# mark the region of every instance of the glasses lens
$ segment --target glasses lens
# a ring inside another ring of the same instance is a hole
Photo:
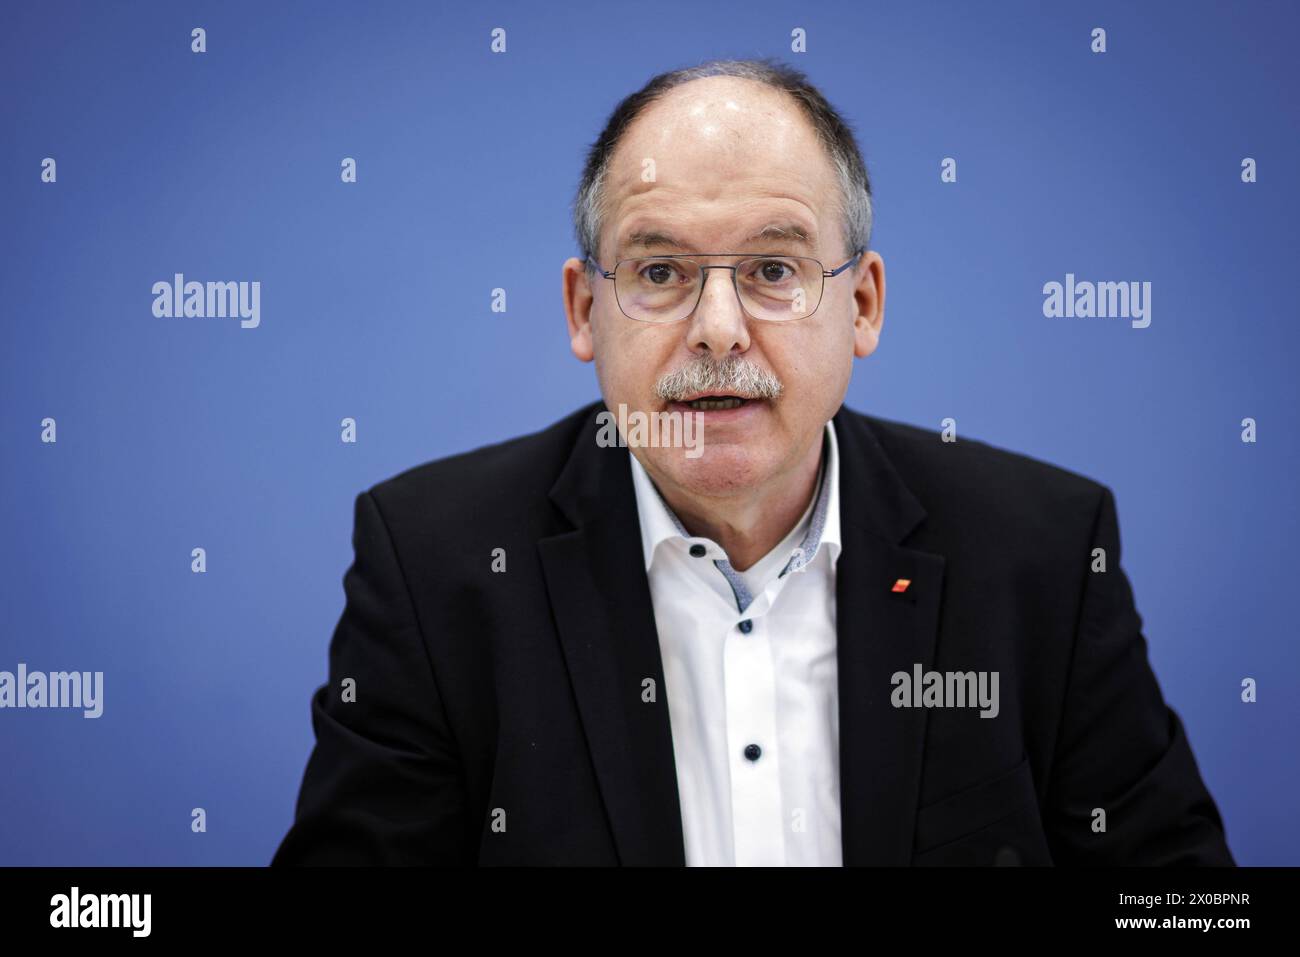
[[[694,307],[698,294],[702,272],[697,263],[687,260],[664,258],[644,258],[622,261],[616,268],[615,281],[617,300],[622,310],[632,318],[649,322],[669,322],[684,318]]]
[[[746,260],[738,264],[736,279],[742,305],[748,313],[756,318],[768,321],[778,321],[802,318],[812,313],[818,307],[822,292],[824,276],[822,264],[814,259],[798,257],[765,257]]]

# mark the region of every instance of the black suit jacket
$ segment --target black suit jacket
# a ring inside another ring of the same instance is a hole
[[[274,856],[274,864],[377,864],[682,865],[684,849],[667,698],[626,449],[597,446],[597,402],[538,433],[412,468],[357,495],[353,563],[343,578],[346,604],[330,646],[329,680],[310,701],[316,743],[306,768],[293,825]],[[834,420],[840,451],[842,548],[836,579],[842,840],[844,864],[1233,864],[1217,808],[1203,783],[1179,718],[1161,699],[1120,555],[1116,508],[1109,489],[1081,476],[968,439],[944,444],[937,433],[840,408]],[[925,670],[1000,672],[1000,714],[981,719],[978,709],[895,708],[891,674]],[[1090,571],[1097,547],[1105,549],[1106,572]],[[655,701],[642,700],[646,677],[661,689]],[[1105,811],[1105,831],[1094,831],[1094,808]],[[345,701],[344,680],[355,681],[355,701]],[[913,582],[902,594],[890,590],[899,577]]]

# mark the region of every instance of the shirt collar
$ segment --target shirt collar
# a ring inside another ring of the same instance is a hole
[[[827,547],[830,563],[834,567],[842,547],[840,522],[838,445],[833,421],[827,421],[825,430],[822,478],[803,539],[782,571],[782,575],[810,563],[822,547]],[[636,498],[645,568],[649,572],[659,545],[668,540],[678,538],[693,539],[664,500],[636,456],[629,453]]]

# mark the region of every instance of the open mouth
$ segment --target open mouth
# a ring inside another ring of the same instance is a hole
[[[692,410],[701,411],[720,411],[738,408],[749,400],[740,397],[725,395],[707,396],[691,400],[686,403]]]

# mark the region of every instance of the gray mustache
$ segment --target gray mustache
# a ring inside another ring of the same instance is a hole
[[[749,399],[776,399],[783,391],[783,386],[776,375],[738,355],[729,355],[718,361],[705,353],[701,353],[679,369],[660,378],[655,387],[656,396],[666,401],[683,401],[686,396],[704,392],[722,393]]]

